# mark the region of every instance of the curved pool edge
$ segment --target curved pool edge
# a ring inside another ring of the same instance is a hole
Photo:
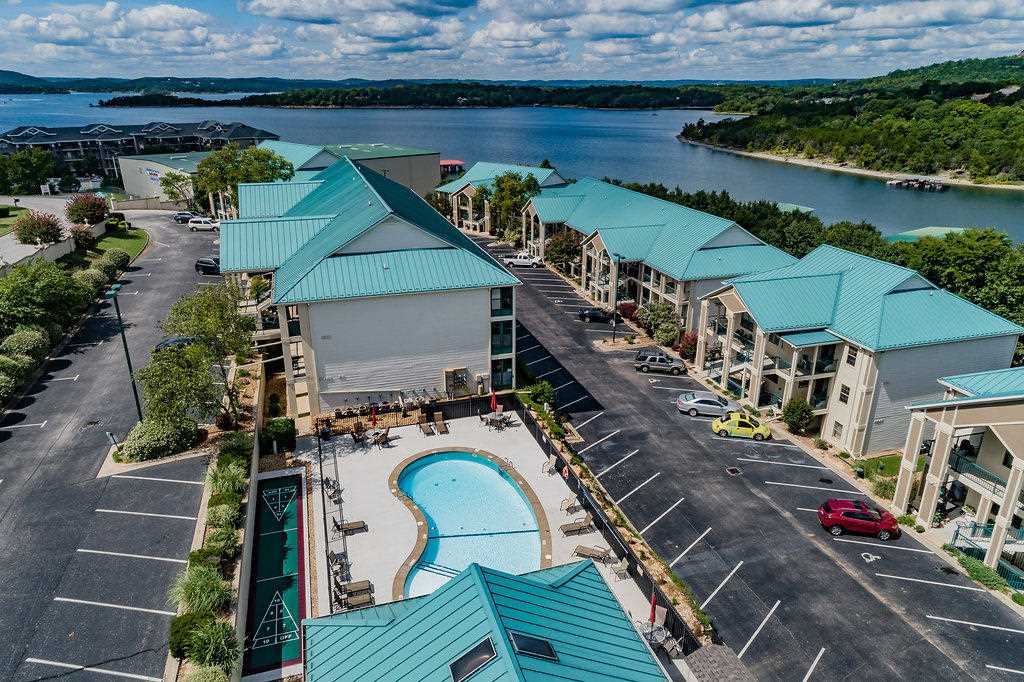
[[[417,538],[414,547],[396,574],[392,586],[392,600],[404,599],[404,588],[410,572],[425,550],[428,541],[427,520],[420,507],[399,488],[398,481],[405,469],[418,460],[436,454],[448,452],[462,452],[485,458],[494,464],[516,482],[531,507],[538,526],[541,544],[541,555],[540,568],[551,567],[552,545],[551,533],[546,514],[538,497],[532,487],[518,471],[503,459],[485,450],[455,446],[448,446],[418,452],[401,461],[392,471],[388,479],[388,485],[391,492],[410,512],[416,521],[417,527]]]

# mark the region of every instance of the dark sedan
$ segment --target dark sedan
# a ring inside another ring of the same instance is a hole
[[[195,264],[195,270],[197,274],[204,275],[220,275],[219,261],[219,257],[200,257]]]
[[[582,309],[578,312],[578,317],[581,321],[588,322],[611,322],[613,314],[611,311],[598,307],[590,307]],[[621,320],[621,316],[616,315],[616,320]]]

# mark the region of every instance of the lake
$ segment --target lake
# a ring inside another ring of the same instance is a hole
[[[723,118],[714,112],[685,110],[615,111],[553,108],[316,110],[251,108],[171,108],[99,109],[88,105],[113,94],[77,93],[66,95],[0,95],[0,131],[21,125],[70,126],[102,121],[113,124],[212,119],[242,122],[277,133],[284,140],[311,143],[386,142],[437,149],[443,158],[502,161],[535,164],[548,157],[564,177],[605,176],[638,181],[655,181],[689,190],[726,190],[741,200],[765,199],[811,206],[824,221],[863,220],[874,224],[887,233],[925,226],[990,226],[1005,230],[1019,241],[1024,241],[1024,192],[952,188],[941,194],[888,188],[883,181],[746,157],[678,142],[674,137],[684,124],[702,117],[709,121]]]

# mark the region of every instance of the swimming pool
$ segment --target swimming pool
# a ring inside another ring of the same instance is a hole
[[[431,593],[473,562],[515,574],[538,569],[541,565],[541,538],[533,508],[518,484],[495,463],[480,455],[463,451],[432,453],[409,464],[399,476],[398,485],[402,492],[413,501],[425,517],[428,529],[426,546],[409,573],[403,590],[406,598]]]

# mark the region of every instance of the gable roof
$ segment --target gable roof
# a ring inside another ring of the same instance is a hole
[[[497,177],[513,172],[523,176],[533,176],[541,185],[557,172],[553,169],[491,162],[476,162],[460,178],[438,186],[435,191],[445,193],[454,193],[470,185],[477,187],[491,184]]]
[[[737,277],[729,282],[759,325],[765,332],[779,332],[824,329],[871,350],[885,350],[979,338],[1023,334],[1024,329],[929,282],[913,270],[824,244],[791,265],[764,272]]]
[[[1024,367],[1014,367],[1003,369],[948,376],[940,378],[938,382],[967,396],[980,398],[991,397],[1003,397],[1009,395],[1017,395],[1024,396]]]
[[[268,149],[288,160],[296,171],[326,149],[324,145],[315,145],[283,141],[279,140],[267,140],[259,144],[260,148]]]
[[[450,664],[485,638],[490,637],[496,655],[473,679],[525,681],[543,679],[652,682],[666,680],[665,674],[590,560],[516,576],[474,564],[430,595],[304,621],[306,678],[310,682],[344,679],[362,679],[372,673],[375,679],[451,680]],[[547,640],[555,651],[557,662],[517,652],[510,642],[510,631]]]
[[[356,160],[429,155],[439,153],[432,150],[380,143],[327,144],[323,145],[276,141],[261,142],[260,146],[272,150],[290,161],[297,171],[324,151],[339,159],[345,157]]]
[[[315,234],[333,220],[336,216],[304,216],[291,218],[258,218],[223,221],[220,230],[220,269],[222,273],[271,271],[276,269]]]
[[[245,218],[276,217],[281,216],[308,194],[319,187],[322,182],[313,180],[295,180],[291,181],[266,183],[238,183],[239,218]]]

